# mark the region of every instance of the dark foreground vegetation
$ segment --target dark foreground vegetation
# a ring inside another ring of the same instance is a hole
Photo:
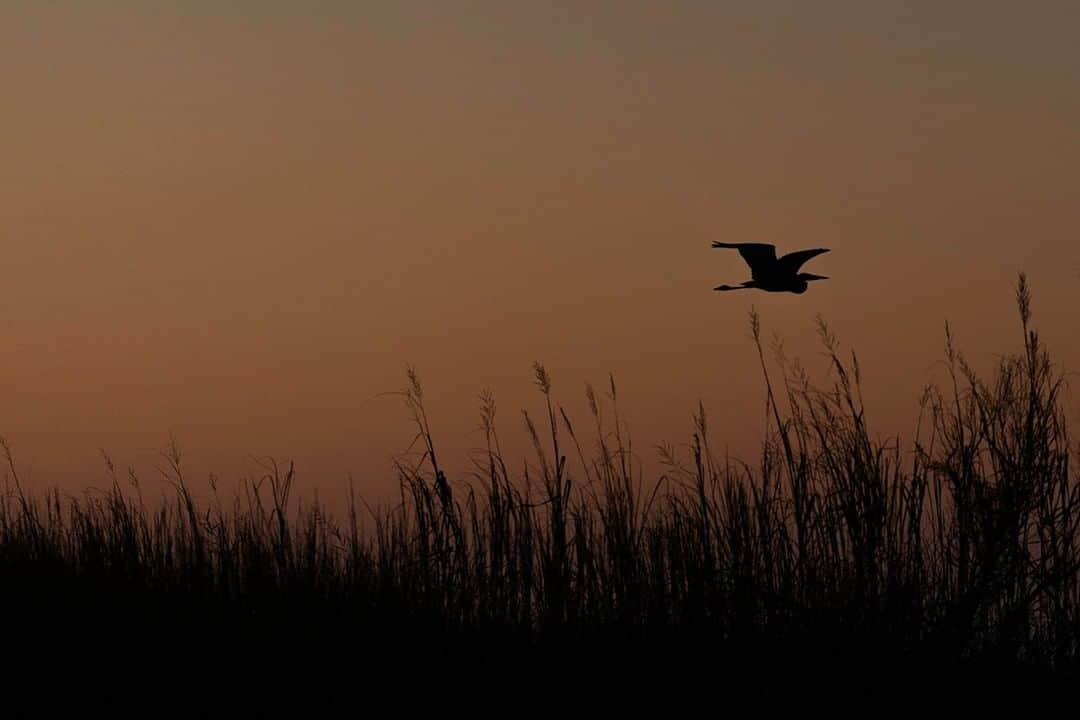
[[[45,717],[72,706],[149,716],[576,717],[803,717],[813,712],[864,717],[1074,717],[1080,650],[1080,497],[1066,420],[1063,379],[1030,326],[1030,298],[1022,276],[1018,290],[1024,345],[987,379],[978,378],[947,338],[945,355],[952,382],[922,397],[922,422],[910,443],[877,436],[866,426],[856,357],[844,358],[826,325],[819,327],[833,370],[824,389],[776,352],[783,377],[770,377],[756,317],[751,322],[762,364],[771,430],[753,467],[713,452],[703,408],[687,449],[658,448],[666,471],[658,480],[643,480],[618,411],[616,391],[588,392],[592,426],[585,434],[558,406],[543,367],[534,368],[547,415],[525,420],[537,454],[525,471],[513,472],[499,450],[494,399],[485,396],[480,410],[488,444],[473,479],[451,483],[442,471],[415,374],[403,396],[417,423],[416,452],[400,460],[401,505],[380,512],[355,499],[347,519],[332,522],[318,506],[294,501],[292,468],[272,464],[233,499],[197,504],[175,447],[164,454],[173,500],[146,504],[138,477],[115,472],[112,490],[78,499],[26,494],[7,446],[8,487],[0,507],[0,599],[7,671],[1,701],[7,709]]]

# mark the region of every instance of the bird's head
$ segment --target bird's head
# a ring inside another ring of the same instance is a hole
[[[808,272],[801,272],[794,277],[799,283],[795,293],[806,293],[810,281],[817,280],[829,280],[825,275],[818,275]]]

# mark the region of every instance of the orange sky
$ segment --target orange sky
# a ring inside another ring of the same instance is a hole
[[[1010,285],[1026,269],[1035,291],[1035,323],[1067,368],[1080,362],[1076,301],[1080,296],[1080,49],[1075,41],[1080,6],[1073,2],[915,2],[578,3],[426,2],[131,2],[88,0],[45,3],[15,0],[0,23],[4,100],[0,114],[0,432],[11,441],[28,482],[74,489],[103,482],[98,447],[150,474],[155,452],[173,432],[187,452],[195,482],[212,470],[231,477],[253,470],[251,454],[297,459],[302,489],[340,495],[351,472],[361,493],[380,494],[392,485],[388,459],[411,439],[406,413],[395,400],[373,396],[403,386],[405,363],[415,364],[426,382],[432,419],[445,456],[460,470],[463,450],[479,443],[476,395],[489,386],[499,400],[502,433],[520,440],[520,408],[541,409],[529,367],[545,362],[571,415],[585,422],[584,383],[615,373],[637,448],[648,462],[654,442],[684,442],[698,398],[710,409],[717,443],[749,455],[762,427],[762,389],[745,318],[750,305],[818,377],[823,369],[812,321],[819,312],[861,357],[871,422],[884,433],[911,429],[920,389],[935,373],[946,318],[977,368],[1020,342]],[[830,247],[806,269],[832,277],[801,296],[711,292],[714,285],[748,277],[736,254],[708,248],[712,240],[774,242],[779,248]]]

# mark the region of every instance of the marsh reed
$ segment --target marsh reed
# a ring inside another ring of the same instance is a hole
[[[352,494],[345,518],[331,519],[320,505],[297,501],[295,468],[268,460],[263,473],[226,501],[212,479],[213,503],[199,505],[175,443],[161,455],[172,498],[147,503],[139,475],[119,472],[106,456],[111,489],[77,498],[27,493],[10,447],[0,444],[7,467],[6,491],[0,501],[0,573],[5,617],[82,633],[62,618],[86,615],[109,625],[93,642],[161,630],[151,648],[224,637],[271,654],[306,643],[311,654],[333,642],[347,642],[374,663],[459,678],[461,663],[493,673],[533,657],[538,668],[589,657],[649,659],[713,677],[723,669],[744,680],[764,664],[776,672],[826,673],[840,667],[901,679],[913,667],[933,667],[938,678],[965,666],[1071,677],[1080,653],[1080,492],[1066,416],[1064,376],[1031,326],[1031,296],[1023,274],[1016,288],[1023,344],[984,379],[967,364],[945,328],[946,387],[927,387],[913,441],[877,436],[867,426],[857,355],[846,355],[824,321],[817,327],[832,370],[822,386],[774,346],[771,375],[757,315],[750,317],[767,399],[768,429],[754,465],[716,455],[704,407],[694,413],[694,431],[686,447],[657,446],[663,474],[645,479],[619,408],[616,383],[586,391],[590,417],[580,425],[561,408],[545,367],[534,365],[534,381],[544,403],[542,416],[522,418],[535,454],[528,463],[510,463],[501,451],[495,398],[485,392],[479,405],[485,444],[470,478],[447,478],[429,424],[421,381],[411,368],[401,396],[415,423],[415,441],[397,463],[399,503],[377,511]]]

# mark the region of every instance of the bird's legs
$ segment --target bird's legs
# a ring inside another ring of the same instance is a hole
[[[721,285],[714,288],[715,291],[729,291],[743,289],[750,289],[755,287],[754,281],[747,281],[742,284],[737,286],[726,285]]]

